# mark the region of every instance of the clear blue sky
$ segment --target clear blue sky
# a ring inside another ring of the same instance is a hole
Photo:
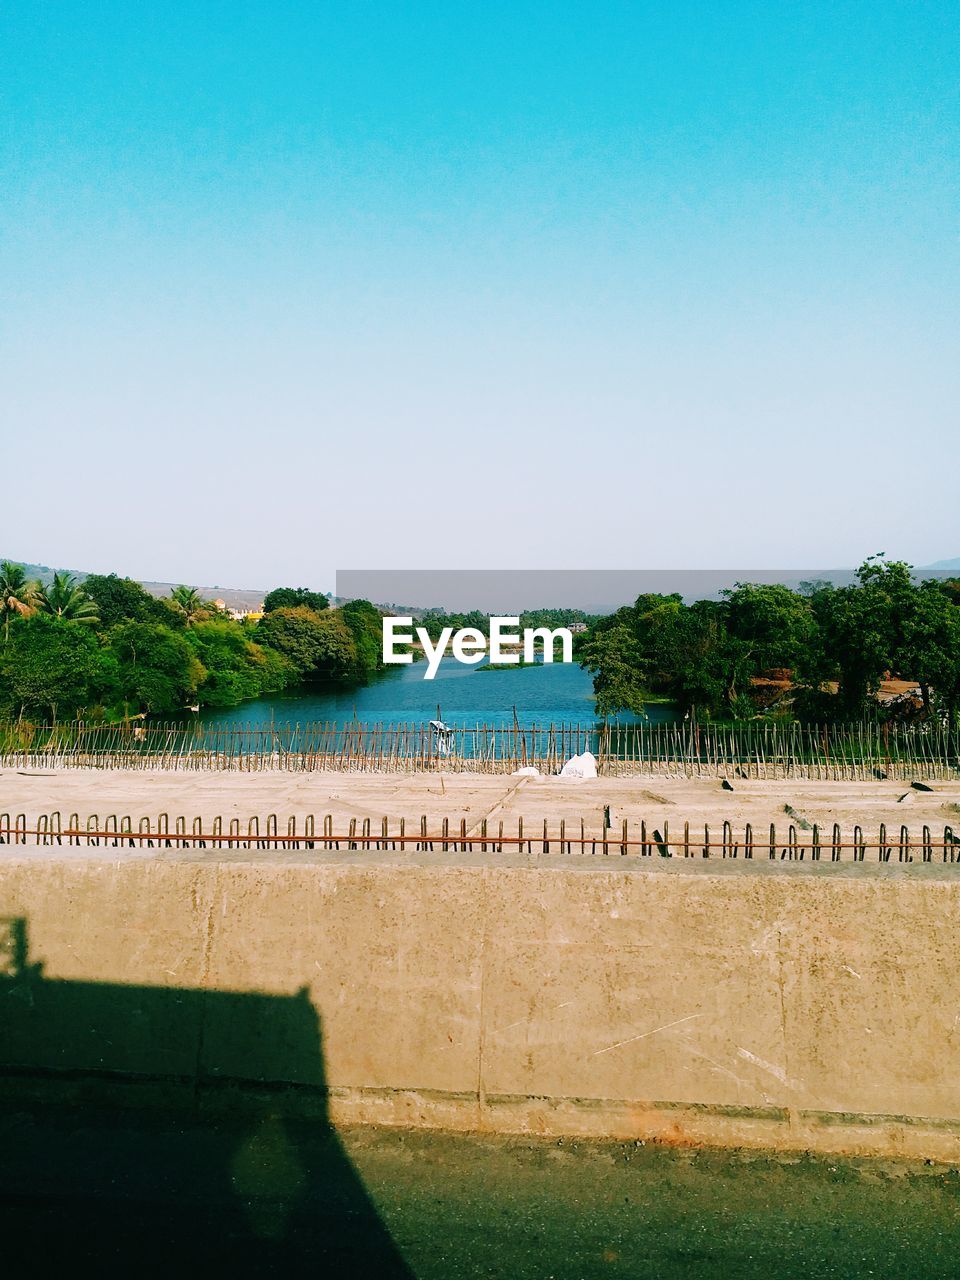
[[[4,432],[0,554],[134,576],[239,586],[289,582],[331,588],[336,567],[778,567],[851,564],[880,549],[920,564],[960,553],[955,477],[960,374],[960,6],[956,3],[361,3],[85,3],[6,0],[0,12],[0,408]]]

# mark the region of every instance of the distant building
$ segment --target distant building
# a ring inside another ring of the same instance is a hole
[[[569,623],[567,628],[571,634],[576,634],[585,632],[587,629],[587,623],[580,621]]]
[[[262,603],[251,609],[240,609],[232,608],[228,609],[229,616],[235,620],[240,621],[247,619],[254,621],[258,620],[263,617],[263,606]]]

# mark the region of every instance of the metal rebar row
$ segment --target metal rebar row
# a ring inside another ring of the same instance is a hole
[[[890,830],[881,822],[876,839],[868,838],[860,824],[845,835],[836,822],[828,833],[816,824],[804,831],[794,823],[757,832],[749,822],[737,833],[730,822],[693,828],[686,820],[680,836],[672,835],[667,820],[656,830],[645,821],[624,819],[618,825],[589,830],[585,819],[527,822],[519,816],[514,833],[503,819],[495,823],[485,819],[469,828],[466,820],[442,819],[437,830],[424,814],[417,820],[380,818],[289,817],[282,825],[276,814],[240,819],[172,817],[89,816],[83,822],[75,812],[64,819],[59,811],[41,815],[30,825],[25,815],[0,814],[0,845],[223,850],[371,850],[453,852],[620,855],[826,862],[854,861],[909,862],[960,863],[960,838],[949,824],[936,832],[926,823],[918,834],[902,824]]]

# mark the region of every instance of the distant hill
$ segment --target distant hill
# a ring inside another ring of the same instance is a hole
[[[14,557],[0,556],[0,560],[8,560],[12,563],[21,565],[30,580],[38,580],[46,584],[52,581],[54,572],[69,572],[80,578],[84,578],[86,575],[76,570],[64,570],[59,568],[55,569],[49,566],[25,562]]]
[[[222,599],[227,607],[238,609],[252,609],[263,602],[266,591],[262,589],[236,589],[187,583],[188,586],[196,586],[205,599]],[[0,556],[0,560],[9,559],[14,563],[22,565],[28,578],[47,584],[51,582],[55,572],[70,572],[81,582],[89,575],[84,571],[24,562],[13,557]],[[180,584],[168,582],[141,581],[141,585],[154,596],[160,597],[169,596],[173,587]]]
[[[631,580],[620,590],[612,590],[609,601],[576,601],[577,606],[591,613],[608,613],[618,606],[616,602],[635,598],[641,590],[660,591],[678,591],[688,600],[708,598],[716,600],[722,587],[732,587],[737,580],[764,582],[780,582],[794,590],[800,589],[802,582],[817,579],[842,586],[855,581],[855,572],[850,568],[822,571],[764,571],[760,572],[678,571],[674,575],[662,570],[636,574],[601,571],[595,577],[620,577]],[[197,588],[205,599],[221,599],[228,608],[251,611],[262,603],[267,589],[233,588],[186,583]],[[427,606],[388,604],[378,600],[374,582],[365,583],[363,574],[355,574],[356,581],[349,596],[330,596],[331,605],[336,606],[363,593],[386,612],[423,617]],[[960,558],[954,558],[915,568],[912,574],[917,581],[929,576],[946,578],[960,571]],[[22,564],[28,577],[49,584],[55,572],[63,569],[0,556]],[[155,597],[169,596],[176,582],[141,581],[141,585]],[[450,611],[457,612],[459,608],[482,608],[482,601],[473,601],[468,604],[446,604]],[[81,581],[89,575],[82,570],[66,569]],[[632,582],[636,577],[650,580],[643,582]]]

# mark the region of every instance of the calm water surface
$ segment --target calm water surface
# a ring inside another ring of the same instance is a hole
[[[321,722],[343,723],[355,720],[368,723],[423,722],[437,717],[439,704],[441,718],[450,725],[513,724],[514,708],[521,725],[596,722],[591,675],[575,664],[542,664],[511,670],[486,671],[445,658],[432,682],[424,679],[425,663],[393,668],[366,687],[353,689],[297,691],[250,701],[230,710],[206,709],[198,717],[204,725],[219,726]],[[650,706],[648,721],[669,721],[677,718],[672,706]],[[619,718],[630,723],[637,718],[628,715]]]

